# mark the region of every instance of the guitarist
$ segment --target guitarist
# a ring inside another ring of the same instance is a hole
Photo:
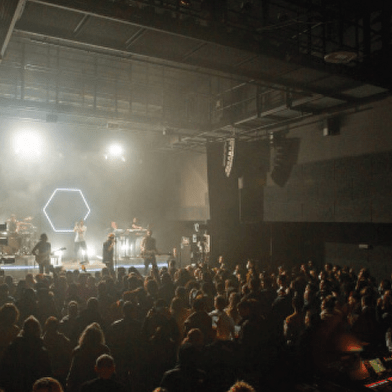
[[[156,247],[156,242],[155,238],[152,237],[152,232],[151,230],[147,230],[146,235],[143,239],[141,245],[141,254],[144,260],[145,270],[145,275],[148,271],[148,268],[151,263],[152,267],[157,267],[156,261],[156,257],[155,256],[159,253]]]
[[[39,272],[40,274],[44,273],[49,274],[50,270],[50,265],[51,245],[48,241],[48,236],[44,233],[40,235],[40,239],[38,243],[34,247],[31,252],[35,257],[36,261],[39,266]]]

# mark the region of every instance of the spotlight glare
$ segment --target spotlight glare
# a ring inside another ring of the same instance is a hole
[[[42,155],[43,143],[42,137],[36,132],[32,131],[23,131],[25,132],[20,132],[15,135],[14,140],[14,150],[16,154],[23,158],[27,159],[31,159],[38,158]]]
[[[110,155],[110,156],[115,157],[119,157],[121,158],[123,153],[123,149],[120,145],[116,144],[114,144],[109,147],[108,151]]]

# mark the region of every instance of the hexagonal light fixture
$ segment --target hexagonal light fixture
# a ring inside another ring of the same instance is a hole
[[[52,194],[43,209],[45,215],[53,230],[56,232],[62,233],[73,232],[73,224],[75,220],[80,220],[82,215],[85,221],[90,213],[90,208],[81,190],[80,189],[60,188],[56,188]],[[50,217],[48,209],[54,209],[59,212],[65,213],[68,219],[69,218],[73,217],[72,222],[72,228],[62,228],[62,223],[59,224],[59,219],[54,216]],[[77,206],[71,202],[81,203]],[[81,207],[79,209],[82,213],[78,212],[76,206],[77,207]],[[77,211],[78,217],[73,216]],[[65,197],[66,193],[68,193],[69,197]],[[73,206],[74,210],[72,211]]]

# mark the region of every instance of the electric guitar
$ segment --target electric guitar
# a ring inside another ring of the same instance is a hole
[[[64,246],[63,248],[59,248],[51,252],[45,252],[41,254],[34,255],[35,257],[35,261],[39,264],[43,263],[46,260],[55,253],[59,251],[63,251],[67,249]]]

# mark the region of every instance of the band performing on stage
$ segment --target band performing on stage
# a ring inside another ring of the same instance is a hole
[[[101,251],[97,253],[92,253],[90,257],[96,261],[92,263],[102,262],[110,271],[114,271],[120,264],[134,259],[134,263],[144,264],[144,270],[146,274],[150,266],[153,268],[157,266],[157,256],[161,255],[157,248],[156,239],[152,237],[151,225],[143,226],[135,216],[128,227],[121,229],[115,221],[110,222],[110,227],[103,231],[104,238],[101,243]],[[30,256],[41,273],[49,273],[51,267],[60,265],[53,259],[59,258],[52,248],[47,235],[43,232],[38,238],[38,228],[34,226],[32,217],[27,217],[19,220],[13,213],[3,226],[4,231],[0,235],[4,239],[0,244],[0,258],[17,259]],[[63,258],[73,265],[82,265],[83,270],[89,263],[89,245],[94,248],[94,238],[86,242],[87,227],[84,223],[84,219],[80,219],[69,232],[74,232],[73,245],[73,253],[71,248],[71,253]],[[63,246],[60,251],[67,250]]]

